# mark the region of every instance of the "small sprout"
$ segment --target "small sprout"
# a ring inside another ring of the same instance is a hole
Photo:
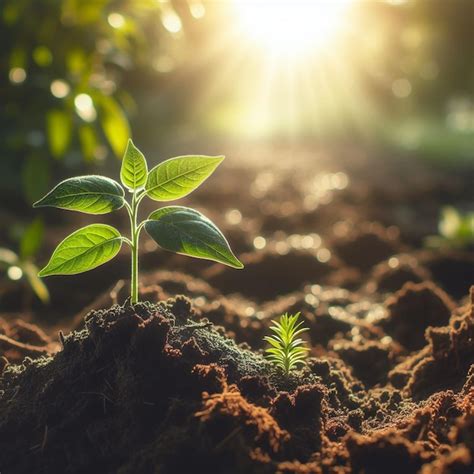
[[[445,247],[458,248],[464,248],[470,245],[474,244],[474,212],[462,214],[455,207],[447,206],[442,208],[438,226],[439,236],[429,236],[425,242],[428,247],[435,248]]]
[[[309,350],[308,348],[304,347],[304,341],[298,336],[309,329],[302,326],[304,321],[297,322],[300,315],[299,312],[294,315],[283,314],[280,318],[280,321],[273,321],[273,325],[269,328],[276,334],[269,336],[265,336],[264,340],[268,342],[271,347],[265,350],[268,359],[283,370],[286,376],[299,364],[303,364]]]
[[[216,261],[235,268],[243,268],[242,263],[236,258],[223,234],[210,220],[196,210],[181,206],[166,206],[154,211],[144,221],[138,222],[138,207],[144,197],[163,202],[172,201],[186,196],[202,184],[214,171],[224,158],[223,156],[180,156],[164,161],[149,171],[144,156],[129,139],[123,159],[120,176],[123,186],[109,178],[95,175],[69,178],[60,183],[42,199],[35,203],[33,207],[53,207],[97,215],[108,213],[122,208],[126,208],[130,221],[130,238],[122,236],[118,230],[107,224],[92,224],[76,231],[62,241],[55,250],[48,264],[40,271],[39,276],[62,275],[72,275],[94,269],[115,257],[125,242],[131,249],[131,304],[138,302],[138,256],[140,231],[144,228],[162,249],[190,256]],[[130,202],[125,199],[125,188],[131,195]]]
[[[26,281],[33,292],[40,300],[43,304],[47,304],[50,299],[49,291],[44,283],[38,276],[38,269],[34,262],[34,259],[39,250],[43,240],[44,224],[41,218],[36,218],[24,231],[22,237],[19,242],[19,251],[15,252],[6,248],[0,248],[0,270],[4,270],[9,280],[16,282],[17,281],[21,282]]]

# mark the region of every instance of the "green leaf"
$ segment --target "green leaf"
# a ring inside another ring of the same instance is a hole
[[[461,225],[462,218],[459,212],[453,207],[449,206],[445,206],[442,210],[441,220],[439,224],[439,231],[441,235],[448,239],[454,239]]]
[[[49,303],[50,299],[50,295],[48,289],[42,280],[38,276],[38,268],[33,263],[29,262],[25,262],[22,266],[23,271],[33,291],[43,304]]]
[[[131,190],[135,190],[142,187],[146,184],[148,172],[147,164],[144,155],[136,148],[131,139],[129,139],[122,163],[120,176],[122,183]]]
[[[63,156],[70,144],[72,131],[72,120],[70,114],[63,110],[57,109],[51,109],[46,116],[46,120],[48,141],[51,153],[55,158],[59,158]]]
[[[95,268],[105,263],[113,258],[120,250],[123,240],[118,230],[108,225],[102,224],[93,224],[78,230],[69,236],[60,243],[54,252],[48,264],[37,274],[41,277],[53,275],[72,275],[84,272]]]
[[[26,228],[20,241],[20,256],[22,260],[24,260],[33,257],[37,252],[42,242],[44,231],[44,224],[42,218],[37,218]]]
[[[88,59],[85,51],[84,51],[78,47],[74,47],[72,48],[68,48],[65,59],[65,61],[68,72],[75,76],[81,76],[86,70],[88,66]]]
[[[216,261],[235,268],[243,268],[242,264],[234,255],[222,233],[211,221],[196,210],[180,206],[171,206],[159,209],[151,214],[145,224],[145,228],[149,235],[163,248],[170,251],[190,256]]]
[[[8,248],[0,247],[0,268],[7,267],[18,264],[19,259],[18,255]]]
[[[79,127],[78,131],[79,139],[81,147],[82,152],[86,161],[94,161],[95,157],[96,150],[98,145],[98,141],[95,130],[92,126],[88,124],[84,124]]]
[[[47,47],[43,45],[39,45],[33,49],[32,54],[33,59],[38,66],[43,67],[47,67],[52,63],[53,57],[51,50]]]
[[[30,155],[27,159],[22,168],[22,190],[25,197],[29,203],[33,203],[44,195],[50,187],[51,171],[50,161],[43,156],[34,155]]]
[[[128,138],[130,135],[130,129],[128,121],[123,111],[118,104],[112,97],[106,96],[100,96],[100,104],[102,109],[101,118],[101,122],[104,133],[112,149],[117,157],[122,156],[126,147]]]
[[[304,364],[304,361],[310,349],[304,346],[304,340],[295,336],[300,333],[309,330],[309,328],[302,327],[303,321],[298,321],[300,314],[299,312],[294,315],[289,315],[286,313],[281,316],[279,321],[272,321],[273,326],[269,327],[276,335],[265,336],[264,340],[269,343],[272,347],[265,349],[266,357],[277,366],[282,368],[286,374],[300,364]]]
[[[90,214],[104,214],[121,208],[124,204],[124,189],[115,181],[106,177],[92,175],[66,179],[60,183],[44,197],[35,203],[33,207],[55,207],[63,209],[79,211]]]
[[[169,159],[161,163],[152,169],[149,173],[147,182],[145,188],[148,196],[153,199],[159,201],[169,201],[181,198],[189,194],[207,179],[214,171],[223,160],[225,156],[200,156],[188,155]]]
[[[26,69],[28,63],[27,52],[26,48],[18,46],[13,48],[9,60],[9,69],[18,68]]]

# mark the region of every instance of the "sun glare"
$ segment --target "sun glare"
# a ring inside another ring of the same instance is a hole
[[[358,28],[357,16],[360,0],[228,0],[224,11],[229,21],[223,23],[223,28],[218,41],[213,41],[207,61],[215,54],[224,57],[219,69],[196,103],[196,108],[206,107],[209,100],[217,103],[215,115],[212,119],[218,127],[231,122],[231,132],[243,134],[250,137],[277,136],[295,140],[299,137],[322,136],[332,130],[342,130],[347,125],[342,118],[355,111],[370,110],[371,104],[362,99],[365,90],[353,68],[353,47],[357,48]],[[231,94],[232,100],[224,105],[221,100],[224,88]],[[365,127],[357,122],[356,127]]]
[[[243,29],[248,38],[271,53],[278,55],[294,57],[312,53],[328,45],[329,41],[342,29],[346,13],[351,0],[234,0],[234,4]]]

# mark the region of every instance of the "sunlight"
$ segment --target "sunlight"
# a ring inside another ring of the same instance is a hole
[[[275,55],[295,57],[312,53],[325,47],[341,30],[344,24],[345,15],[352,0],[303,0],[295,1],[273,0],[234,0],[234,4],[243,29],[248,38],[267,51]]]
[[[209,123],[229,133],[244,135],[249,138],[278,136],[290,140],[308,136],[322,137],[333,131],[343,132],[347,126],[364,136],[368,128],[359,117],[364,116],[374,117],[371,101],[364,96],[364,87],[354,70],[354,45],[359,37],[357,14],[359,1],[352,0],[232,0],[227,11],[230,21],[226,23],[219,37],[208,50],[204,62],[212,61],[212,56],[224,56],[219,69],[203,90],[194,105],[196,110],[206,109],[213,100],[217,104],[213,115],[208,116]],[[226,89],[232,98],[225,105],[220,101]]]

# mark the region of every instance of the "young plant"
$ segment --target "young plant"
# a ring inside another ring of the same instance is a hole
[[[442,208],[438,225],[439,236],[430,236],[425,239],[425,243],[427,247],[434,248],[450,247],[451,248],[464,248],[474,244],[474,212],[462,213],[455,208],[450,206],[446,206]]]
[[[123,159],[120,176],[122,183],[131,195],[130,202],[125,199],[125,190],[119,183],[106,177],[93,175],[66,179],[60,183],[42,199],[35,203],[33,207],[53,207],[93,214],[104,214],[126,207],[130,221],[130,238],[122,236],[116,228],[103,224],[93,224],[77,230],[59,244],[47,265],[40,271],[39,276],[78,274],[95,268],[114,258],[120,250],[123,243],[129,245],[131,252],[131,304],[138,302],[138,264],[140,231],[144,228],[160,247],[166,250],[190,256],[216,261],[235,268],[243,268],[242,263],[236,258],[222,233],[210,220],[194,209],[181,206],[166,206],[154,211],[143,222],[138,220],[139,205],[145,197],[162,202],[173,201],[189,194],[207,179],[223,160],[224,156],[181,156],[166,160],[149,171],[144,156],[129,139]]]
[[[38,278],[38,268],[35,263],[35,257],[39,250],[43,240],[44,226],[43,222],[41,218],[37,218],[24,229],[21,239],[19,241],[18,253],[8,248],[0,247],[0,269],[5,271],[7,278],[12,282],[22,282],[26,281],[28,285],[40,300],[44,304],[48,304],[50,297],[49,292],[42,280]]]
[[[300,314],[299,312],[294,315],[283,314],[280,318],[280,321],[273,321],[273,326],[269,327],[275,334],[269,336],[265,336],[264,340],[268,342],[271,347],[265,350],[268,359],[283,370],[284,374],[287,375],[299,364],[303,364],[309,350],[308,348],[304,347],[304,341],[297,336],[309,329],[302,326],[303,322],[298,320]]]

